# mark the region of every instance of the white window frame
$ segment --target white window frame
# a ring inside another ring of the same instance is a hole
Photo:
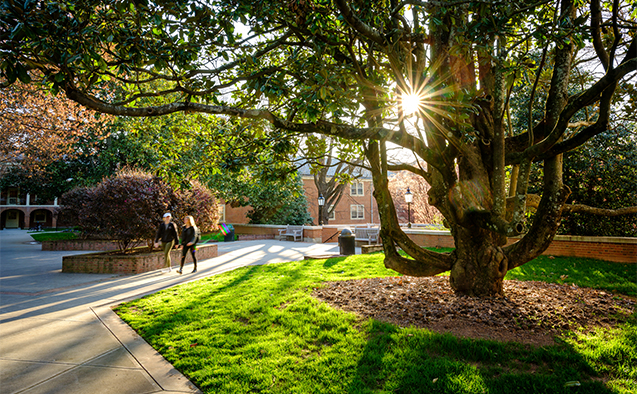
[[[365,206],[361,204],[351,204],[350,207],[350,219],[353,220],[364,220],[365,218]],[[354,217],[354,207],[356,207],[356,217]]]
[[[335,220],[335,209],[334,205],[330,205],[328,209],[328,220]]]
[[[350,195],[353,196],[364,196],[364,183],[362,182],[354,182],[351,184],[350,191]]]
[[[226,218],[226,204],[218,204],[218,210],[219,218],[219,222],[225,222]]]
[[[47,216],[45,212],[38,212],[34,214],[34,222],[37,223],[44,223],[46,222],[46,218]]]

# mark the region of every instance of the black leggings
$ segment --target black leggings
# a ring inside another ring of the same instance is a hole
[[[196,252],[195,248],[195,244],[190,246],[184,245],[182,249],[182,253],[180,269],[184,269],[183,268],[188,251],[190,251],[194,265],[194,269],[197,269],[197,261],[195,253]]]

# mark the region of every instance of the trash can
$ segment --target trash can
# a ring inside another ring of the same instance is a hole
[[[233,228],[232,230],[228,231],[226,235],[224,235],[224,242],[233,242],[235,239],[235,233]]]
[[[355,255],[355,235],[348,229],[343,229],[339,237],[338,238],[338,242],[341,255]]]
[[[235,239],[235,230],[232,224],[228,224],[222,223],[221,226],[221,230],[224,235],[224,242],[233,242]]]

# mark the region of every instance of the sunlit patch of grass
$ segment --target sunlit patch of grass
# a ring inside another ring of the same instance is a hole
[[[312,290],[330,281],[395,276],[395,272],[384,269],[382,253],[329,259],[246,267],[165,290],[119,306],[116,311],[170,362],[207,393],[263,392],[268,393],[493,393],[531,392],[536,393],[627,393],[635,391],[635,350],[637,346],[637,327],[633,321],[614,329],[599,329],[591,333],[571,333],[559,345],[538,348],[512,343],[457,338],[414,327],[404,328],[370,319],[362,320],[355,314],[338,310],[311,297]],[[576,382],[580,386],[564,387],[568,382]]]
[[[39,233],[28,233],[35,241],[40,242],[47,241],[62,240],[66,240],[77,239],[78,234],[74,232],[45,232]]]
[[[566,257],[540,256],[534,260],[512,270],[507,273],[505,279],[532,280],[563,284],[561,283],[575,284],[579,286],[605,290],[637,297],[637,265],[608,262],[586,258]]]

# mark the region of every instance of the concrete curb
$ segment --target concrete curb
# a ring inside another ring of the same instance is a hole
[[[159,386],[165,391],[178,393],[203,394],[192,382],[176,369],[160,354],[141,337],[112,310],[110,306],[89,307],[102,323],[122,345]]]

